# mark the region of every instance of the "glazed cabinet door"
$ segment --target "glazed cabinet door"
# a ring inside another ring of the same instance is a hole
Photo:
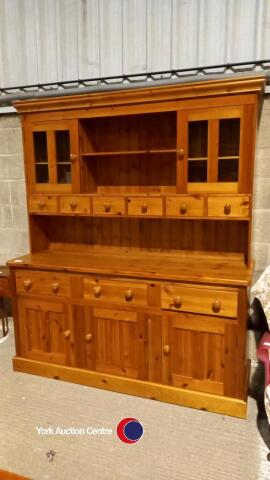
[[[18,299],[18,315],[22,341],[22,352],[23,356],[30,359],[58,364],[65,364],[67,357],[67,347],[66,338],[69,334],[69,323],[67,306],[61,303],[56,302],[42,301],[26,299]]]
[[[224,192],[231,193],[250,193],[251,188],[252,156],[252,150],[254,127],[252,119],[254,105],[237,105],[212,108],[202,108],[178,112],[178,177],[177,181],[178,191],[220,193]]]
[[[207,316],[177,313],[164,315],[163,322],[162,336],[163,340],[163,379],[164,383],[190,390],[195,390],[220,395],[235,396],[236,374],[236,342],[237,342],[235,321]]]
[[[44,193],[51,192],[78,192],[80,175],[79,164],[78,125],[76,120],[67,120],[69,121],[46,122],[42,122],[35,124],[26,124],[24,128],[25,145],[26,171],[28,187],[30,192],[40,192]]]
[[[92,315],[92,321],[90,320],[88,328],[86,330],[86,335],[93,337],[95,352],[95,370],[99,372],[112,374],[137,379],[147,379],[148,371],[148,342],[147,319],[145,315],[132,311],[114,310],[99,308],[93,308]]]

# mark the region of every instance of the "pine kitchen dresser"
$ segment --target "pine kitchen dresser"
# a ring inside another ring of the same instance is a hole
[[[8,262],[14,302],[16,353],[13,362],[14,370],[244,418],[247,405],[248,363],[246,357],[246,328],[248,308],[248,289],[252,274],[251,240],[253,163],[259,106],[264,86],[264,76],[249,76],[207,81],[21,101],[14,103],[22,121],[31,249],[30,254]]]

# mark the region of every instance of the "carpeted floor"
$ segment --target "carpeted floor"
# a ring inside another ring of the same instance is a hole
[[[265,419],[258,420],[263,436],[257,429],[257,406],[255,400],[250,398],[248,420],[242,420],[110,392],[19,373],[12,372],[11,361],[14,351],[14,340],[11,333],[6,341],[0,344],[0,469],[9,470],[36,480],[91,480],[120,480],[124,479],[165,480],[270,480],[270,464],[267,460],[268,449],[262,437],[268,442],[269,431]],[[144,426],[144,436],[137,444],[124,445],[115,434],[115,428],[120,419],[130,416],[140,419]],[[42,436],[37,433],[37,426],[50,427],[79,427],[110,428],[114,430],[111,436],[76,435],[72,436]],[[51,450],[56,453],[50,463],[45,454]]]

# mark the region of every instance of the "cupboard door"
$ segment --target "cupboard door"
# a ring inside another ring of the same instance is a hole
[[[112,310],[100,308],[93,308],[93,315],[94,336],[95,348],[95,369],[99,372],[112,374],[137,379],[147,379],[148,373],[148,343],[147,320],[144,314],[137,313],[133,311]],[[88,334],[93,334],[89,330]]]
[[[253,135],[252,124],[249,120],[252,113],[252,105],[238,105],[213,108],[205,108],[183,111],[178,113],[178,165],[177,182],[178,192],[184,191],[191,192],[208,192],[219,193],[223,192],[234,193],[249,193],[251,185],[252,142]],[[249,149],[245,146],[249,144]]]
[[[221,395],[235,396],[236,372],[236,322],[232,324],[228,324],[225,319],[217,319],[213,317],[180,313],[173,315],[165,315],[163,319],[163,381],[174,386],[209,393]]]
[[[78,130],[76,121],[70,120],[71,121],[42,122],[35,124],[27,124],[24,130],[25,140],[25,151],[26,155],[29,160],[27,167],[27,179],[30,192],[62,192],[79,191],[79,180],[80,176],[79,163]]]
[[[66,341],[70,336],[67,306],[61,303],[22,299],[18,299],[18,303],[19,321],[22,334],[22,348],[23,356],[30,359],[59,364],[66,364],[66,359],[68,346]]]

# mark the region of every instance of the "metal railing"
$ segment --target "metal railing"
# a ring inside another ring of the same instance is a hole
[[[270,85],[270,59],[264,59],[253,61],[221,64],[206,66],[184,68],[151,72],[145,72],[113,76],[89,78],[74,80],[53,82],[49,82],[41,84],[24,85],[9,87],[0,87],[0,105],[6,105],[17,99],[24,99],[33,97],[63,95],[102,90],[113,90],[127,88],[134,88],[151,83],[157,85],[182,82],[187,80],[192,81],[205,80],[205,77],[213,78],[227,75],[265,73],[267,81]]]

